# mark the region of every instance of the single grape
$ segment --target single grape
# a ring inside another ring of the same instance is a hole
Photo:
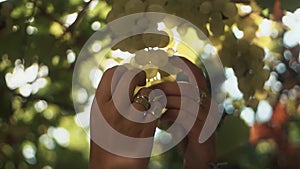
[[[235,74],[237,77],[245,77],[247,74],[249,70],[247,64],[244,62],[240,60],[237,61],[237,62],[233,67]]]
[[[136,50],[141,50],[146,48],[147,47],[145,43],[143,41],[143,34],[137,34],[139,35],[135,35],[131,38],[132,40],[132,42],[131,42],[133,46]],[[130,52],[132,53],[136,52],[135,50],[134,52]]]
[[[223,15],[226,17],[230,18],[234,17],[237,13],[238,11],[236,6],[235,3],[231,2],[228,3],[227,2],[222,10]]]
[[[150,60],[150,56],[149,52],[148,52],[144,50],[140,50],[135,53],[136,54],[135,59],[136,63],[140,65],[144,65],[149,64]]]
[[[161,13],[165,12],[165,9],[163,8],[164,7],[158,4],[152,4],[148,6],[147,11],[148,12],[163,12]]]
[[[160,37],[160,43],[159,41],[158,47],[163,48],[167,46],[170,42],[170,38],[168,34],[164,32],[160,31],[160,33],[163,33],[159,35]]]
[[[147,47],[156,47],[160,44],[161,40],[161,36],[157,34],[149,33],[145,34],[143,34],[143,41]]]
[[[142,18],[138,18],[137,22],[136,20],[136,25],[144,29],[148,28],[150,20],[149,22],[149,19],[146,17],[140,17]]]
[[[236,60],[236,55],[232,52],[228,50],[222,50],[219,55],[223,65],[227,67],[232,67],[236,64],[237,58]]]
[[[116,19],[117,19],[117,15],[115,14],[113,10],[112,10],[107,14],[106,21],[109,22],[110,22]]]
[[[250,27],[245,27],[243,30],[244,34],[243,39],[250,41],[252,41],[256,36],[256,31],[258,30],[253,27],[249,26]]]
[[[242,39],[238,41],[238,47],[237,45],[239,52],[244,54],[249,55],[248,51],[249,52],[250,45],[248,41]]]
[[[215,0],[211,1],[213,2],[213,10],[216,11],[220,11],[224,6],[226,1],[224,0]]]
[[[167,65],[168,61],[168,55],[165,51],[161,50],[156,50],[154,51],[155,50],[151,51],[150,56],[151,64],[152,64],[158,67],[162,67],[166,65]]]
[[[205,40],[208,39],[209,33],[208,29],[204,26],[205,27],[200,27],[201,33],[197,32],[199,31],[196,32],[198,36],[201,40]]]
[[[125,12],[128,14],[136,13],[140,12],[144,12],[145,10],[145,4],[140,0],[129,0],[125,5]]]
[[[179,25],[180,23],[181,22],[177,19],[173,17],[168,17],[168,16],[164,18],[163,21],[167,28],[172,29],[174,27]]]
[[[238,80],[238,85],[239,89],[243,92],[244,96],[244,97],[247,101],[250,97],[251,96],[253,95],[255,91],[249,83],[252,79],[248,77],[239,77]]]
[[[162,70],[160,71],[166,72],[164,73],[168,73],[164,75],[168,76],[166,75],[168,74],[171,75],[169,74],[174,75],[175,75],[181,71],[181,69],[180,69],[169,62],[168,61],[167,65],[166,65],[160,69]]]
[[[219,36],[220,36],[224,34],[225,25],[222,20],[218,22],[218,21],[211,20],[210,23],[210,31],[214,34],[212,35]]]
[[[262,61],[265,55],[265,54],[264,50],[260,47],[256,45],[251,45],[249,51],[250,49],[250,54],[253,58],[257,58],[257,59]]]
[[[199,10],[200,12],[204,14],[207,14],[211,12],[213,8],[213,5],[211,1],[205,1],[200,5]]]
[[[157,4],[162,6],[166,4],[167,0],[147,0],[145,1],[149,3],[147,4]]]
[[[215,12],[211,14],[210,19],[212,22],[222,22],[222,18],[223,20],[222,15],[219,11],[217,12]]]
[[[180,24],[182,25],[178,26],[177,31],[180,35],[185,35],[187,33],[189,26],[186,24]]]

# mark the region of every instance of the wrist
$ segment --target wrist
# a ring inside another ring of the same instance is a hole
[[[130,168],[131,169],[146,169],[148,165],[149,161],[149,158],[131,158],[119,156],[106,151],[91,141],[90,161],[90,169],[126,169]]]
[[[215,136],[213,135],[205,142],[200,144],[198,141],[194,140],[189,140],[184,156],[185,168],[188,169],[207,169],[209,163],[213,163],[216,162],[216,151],[215,140]]]

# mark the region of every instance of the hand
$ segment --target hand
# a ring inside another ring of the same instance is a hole
[[[208,90],[205,79],[203,75],[202,70],[185,58],[181,57],[170,58],[170,62],[174,65],[182,69],[184,74],[189,78],[189,83],[166,82],[153,86],[153,88],[160,89],[164,91],[166,95],[167,99],[167,103],[166,107],[167,111],[163,114],[160,120],[164,122],[175,122],[179,114],[180,113],[184,113],[184,120],[179,125],[183,127],[183,129],[187,129],[191,122],[195,121],[186,138],[180,143],[178,145],[184,156],[185,165],[187,169],[199,169],[206,168],[209,162],[214,162],[216,157],[215,146],[215,138],[213,134],[206,142],[200,144],[198,141],[199,136],[203,127],[205,121],[210,107],[210,100],[209,96],[203,100],[200,99],[201,103],[199,107],[199,94],[197,97],[197,93],[202,92],[204,92],[208,95]],[[187,71],[186,68],[188,68],[192,71]]]
[[[134,102],[134,91],[136,87],[145,85],[146,81],[146,77],[145,72],[137,69],[129,70],[121,65],[107,70],[104,74],[98,87],[93,105],[94,109],[92,107],[91,120],[91,141],[90,164],[90,169],[143,169],[147,167],[150,158],[132,158],[120,156],[105,150],[97,144],[96,145],[98,135],[102,137],[113,142],[117,142],[119,138],[116,138],[108,131],[103,130],[102,123],[97,120],[99,113],[101,113],[110,126],[122,134],[135,138],[144,138],[153,136],[157,125],[157,120],[155,120],[153,116],[141,113],[146,110],[144,105]],[[134,147],[129,147],[131,151],[139,150],[145,148],[145,151],[151,153],[152,144],[147,147],[138,147],[138,145],[134,145]],[[129,117],[138,119],[142,122],[152,121],[148,123],[142,123],[134,122],[124,117]],[[143,88],[139,91],[147,95],[152,91],[148,88]],[[127,145],[120,145],[112,143],[112,146],[129,146]],[[98,107],[100,111],[96,111]]]

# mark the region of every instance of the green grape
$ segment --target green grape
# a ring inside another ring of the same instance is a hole
[[[144,50],[140,50],[135,53],[136,54],[135,59],[136,63],[140,65],[144,65],[149,64],[150,60],[150,56],[149,52],[148,52]]]
[[[264,86],[265,81],[262,77],[262,75],[258,73],[258,74],[253,75],[252,79],[249,81],[249,82],[252,87],[252,88],[257,89],[262,89]]]
[[[257,29],[255,29],[252,27],[247,27],[243,29],[244,34],[243,39],[245,39],[249,41],[251,41],[256,37],[256,33]]]
[[[247,64],[248,62],[248,66],[251,70],[255,71],[253,72],[255,73],[263,69],[264,65],[264,64],[263,60],[258,60],[254,58],[250,55],[250,57],[248,59]]]
[[[145,29],[148,28],[148,25],[150,21],[149,20],[147,17],[143,17],[141,18],[140,18],[136,21],[136,25],[141,28]]]
[[[209,37],[209,32],[207,28],[205,27],[200,27],[200,29],[202,33],[203,34],[199,33],[197,32],[199,31],[196,32],[198,36],[201,40],[203,40],[207,39],[208,35]]]
[[[163,21],[167,28],[171,29],[174,28],[174,27],[179,25],[180,24],[178,20],[178,19],[172,17],[168,17],[168,16],[164,18]]]
[[[240,59],[239,59],[235,65],[233,67],[235,73],[237,77],[243,77],[247,75],[249,70],[247,64]]]
[[[142,36],[143,41],[147,47],[157,47],[159,44],[161,40],[161,35],[150,33],[146,33],[148,34],[143,34],[143,38]]]
[[[222,10],[223,15],[226,17],[231,18],[233,17],[237,14],[238,10],[237,12],[237,8],[235,4],[236,3],[229,2],[228,4],[227,2]]]
[[[148,6],[147,11],[148,12],[161,12],[161,13],[165,12],[165,10],[161,5],[157,4],[152,4]]]
[[[129,0],[125,5],[125,12],[128,14],[136,13],[140,12],[144,12],[145,10],[145,4],[140,0]]]
[[[152,64],[158,67],[163,67],[167,65],[168,61],[168,55],[165,51],[161,50],[155,50],[157,51],[152,50],[154,51],[150,51],[150,56],[151,64]]]
[[[194,16],[189,19],[191,22],[192,23],[196,26],[201,29],[202,27],[206,27],[206,25],[209,19],[209,15],[204,14],[200,13],[197,13],[195,14],[197,17]]]
[[[131,38],[127,38],[119,42],[114,46],[111,48],[114,50],[119,49],[123,51],[128,51],[131,47],[132,42]]]
[[[213,3],[214,11],[220,11],[224,6],[226,1],[224,0],[214,0],[212,1]]]
[[[125,0],[124,3],[114,3],[112,6],[112,10],[116,12],[114,13],[124,12]]]
[[[139,35],[135,35],[131,38],[132,40],[132,42],[131,42],[134,48],[137,50],[145,49],[147,47],[145,43],[143,43],[143,34],[137,34]],[[135,52],[130,52],[132,53],[136,52],[134,51]]]
[[[267,70],[263,69],[261,72],[261,78],[265,81],[267,81],[268,80],[270,76],[270,72]]]
[[[240,30],[244,30],[246,28],[251,27],[256,30],[258,29],[258,27],[255,22],[254,19],[248,16],[247,17],[243,17],[243,19],[241,19],[237,20],[237,26]]]
[[[167,0],[146,0],[146,2],[148,2],[150,4],[157,4],[162,6],[166,4]]]
[[[265,55],[265,54],[264,50],[260,47],[256,45],[251,45],[249,49],[250,51],[250,55],[254,57],[252,58],[257,58],[257,59],[262,61]]]
[[[199,8],[199,11],[204,14],[207,14],[211,12],[213,8],[213,5],[211,1],[206,1],[202,3]]]
[[[248,55],[249,53],[248,54],[250,46],[250,45],[248,41],[242,39],[238,41],[238,46],[237,46],[241,54],[242,53]]]
[[[223,65],[229,67],[234,67],[232,66],[236,65],[237,60],[235,56],[237,55],[232,54],[234,53],[228,50],[222,50],[220,53],[220,58],[222,62]]]
[[[250,97],[251,96],[253,95],[255,91],[249,83],[252,79],[247,77],[239,77],[238,80],[238,85],[239,89],[243,92],[244,95],[244,99],[248,100]]]
[[[221,35],[224,34],[225,25],[222,20],[218,21],[212,20],[210,22],[210,31],[214,34],[212,35],[219,36]]]
[[[170,40],[170,38],[167,33],[161,31],[159,32],[163,34],[159,34],[160,38],[160,43],[159,41],[158,47],[162,48],[167,46],[169,44]]]
[[[116,19],[117,19],[117,15],[115,14],[113,10],[112,10],[107,14],[106,21],[109,22],[110,22]]]
[[[130,31],[134,26],[134,21],[130,20],[126,20],[122,19],[120,20],[119,21],[120,25],[123,25],[121,26],[109,26],[110,31],[115,35],[127,35],[131,32]]]
[[[224,22],[222,21],[223,17],[222,19],[222,14],[219,12],[215,12],[211,14],[210,19],[212,22]]]
[[[175,75],[181,71],[181,69],[180,69],[169,62],[165,65],[165,66],[161,68],[160,72],[165,72],[166,77],[168,73],[169,76],[171,74]]]
[[[178,26],[177,31],[180,35],[185,35],[187,33],[188,29],[189,28],[187,24],[180,24],[182,25]]]
[[[134,57],[130,59],[130,65],[135,68],[138,68],[139,66],[140,65],[136,63],[136,61],[135,57]]]

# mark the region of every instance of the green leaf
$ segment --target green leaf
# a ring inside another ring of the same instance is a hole
[[[218,132],[217,133],[217,148],[218,156],[224,155],[225,154],[233,150],[238,148],[248,142],[249,136],[249,128],[245,123],[243,120],[238,117],[231,116],[227,116],[222,123],[220,128]]]

